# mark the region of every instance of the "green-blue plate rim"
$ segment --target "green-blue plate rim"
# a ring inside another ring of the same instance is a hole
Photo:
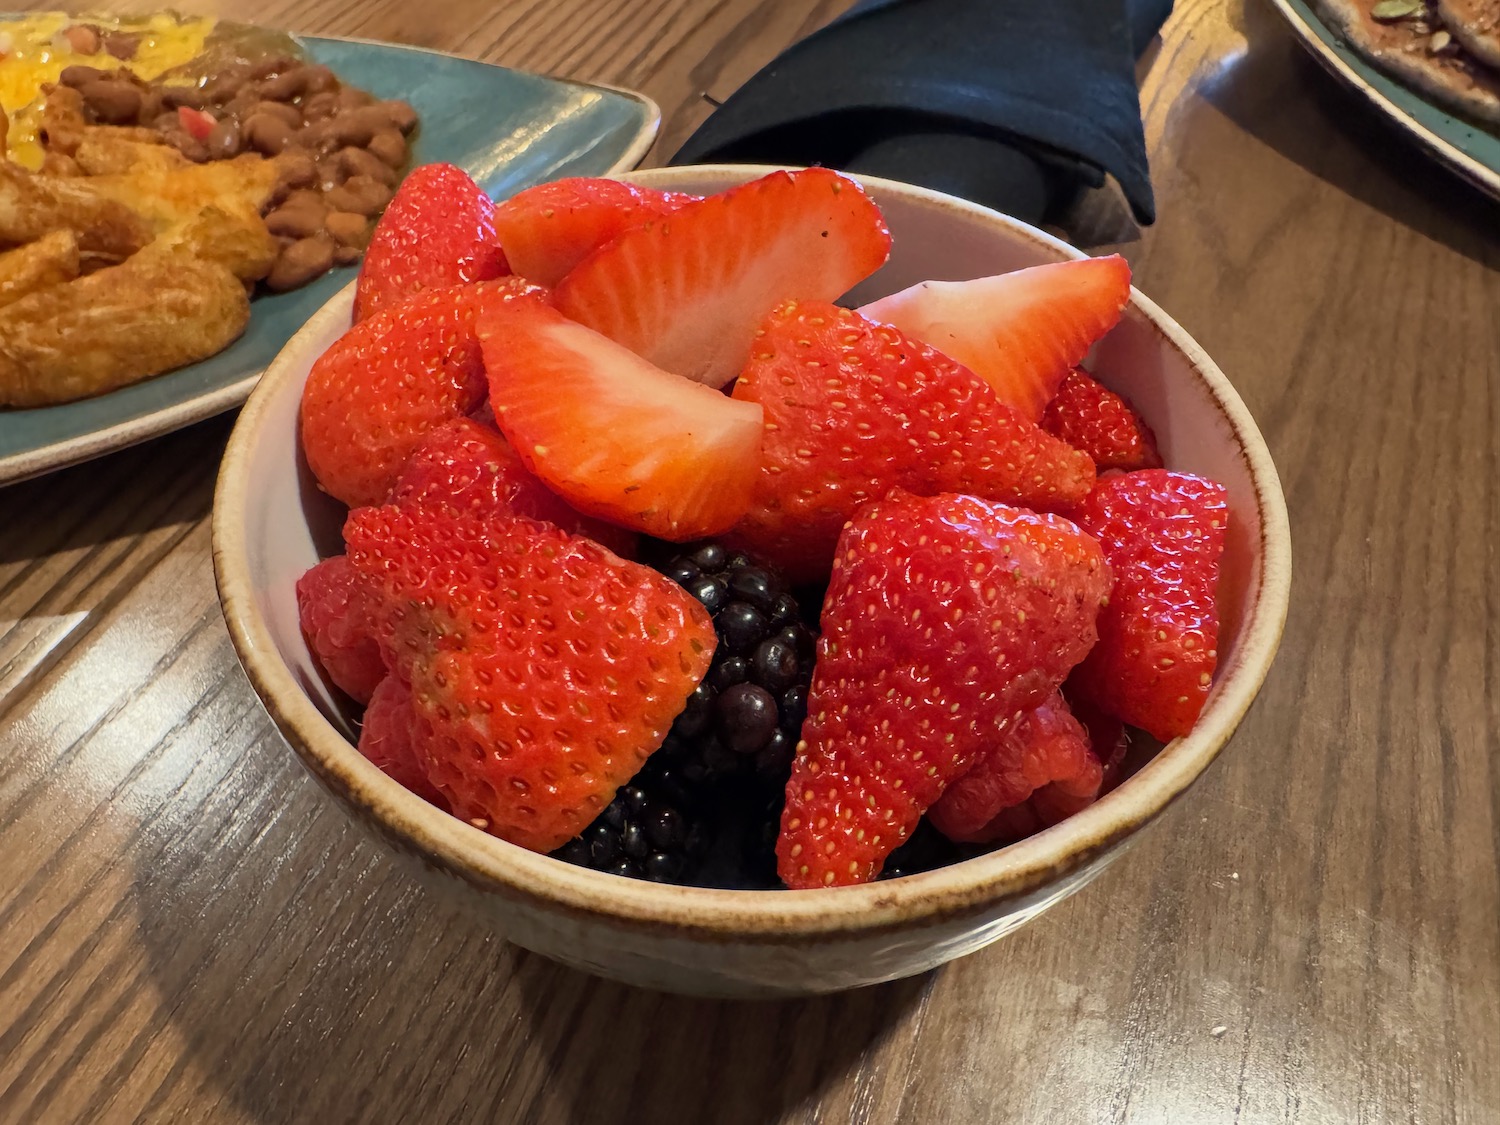
[[[1352,51],[1337,33],[1321,21],[1314,9],[1302,0],[1271,0],[1302,43],[1327,70],[1340,78],[1447,167],[1490,196],[1500,199],[1500,138],[1449,113],[1372,66]],[[1491,161],[1469,150],[1476,144],[1496,147],[1496,157]]]
[[[94,459],[223,413],[242,404],[261,376],[258,369],[230,382],[208,388],[169,403],[153,411],[83,431],[62,439],[21,447],[0,455],[0,487]],[[635,103],[641,111],[633,132],[628,134],[617,158],[602,167],[577,169],[576,174],[610,175],[636,168],[650,149],[660,125],[660,109],[653,100],[640,92],[604,83],[583,82],[511,68],[429,48],[357,37],[310,35],[296,35],[301,42],[373,47],[383,50],[426,55],[490,67],[566,87],[602,92]],[[0,20],[34,14],[0,12]],[[87,402],[107,402],[109,394]],[[6,412],[0,410],[0,425],[4,424]]]

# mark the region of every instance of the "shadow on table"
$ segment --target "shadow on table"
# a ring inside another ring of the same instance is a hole
[[[105,543],[132,538],[166,526],[197,522],[210,514],[219,461],[237,413],[230,413],[104,457],[19,483],[0,486],[0,565],[27,561],[64,552],[91,549]]]
[[[938,974],[828,996],[779,1001],[711,1001],[672,996],[596,981],[580,988],[576,972],[532,956],[517,977],[522,1009],[545,1059],[548,1078],[519,1120],[561,1125],[612,1125],[619,1122],[712,1122],[716,1125],[766,1125],[792,1117],[798,1106],[812,1110],[839,1082],[868,1071],[862,1064],[922,1001]],[[845,1095],[855,1103],[861,1098],[857,1089]]]
[[[163,822],[142,827],[141,840],[170,837],[161,855],[139,855],[131,898],[152,1014],[126,1044],[103,1061],[85,1116],[101,1120],[142,1070],[151,1077],[135,1093],[143,1119],[397,1123],[496,1122],[556,1125],[655,1121],[755,1125],[781,1121],[800,1106],[876,1097],[887,1072],[871,1062],[886,1041],[909,1030],[936,975],[822,998],[758,1002],[705,1001],[651,992],[596,979],[511,946],[351,829],[277,747],[257,739],[221,782],[225,805],[247,807],[223,817],[191,813],[179,830]]]
[[[1266,0],[1243,0],[1242,22],[1248,46],[1245,56],[1199,87],[1198,93],[1239,127],[1286,158],[1350,196],[1470,258],[1491,267],[1500,266],[1500,204],[1450,171],[1351,89],[1320,66]]]

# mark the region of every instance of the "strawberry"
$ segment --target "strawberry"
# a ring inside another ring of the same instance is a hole
[[[967,772],[952,783],[927,813],[930,823],[951,840],[965,843],[987,843],[1010,837],[1017,826],[1014,817],[1004,818],[1000,814],[1036,797],[1051,811],[1055,808],[1047,800],[1055,793],[1087,803],[1098,791],[1103,775],[1100,759],[1092,752],[1087,732],[1070,711],[1062,696],[1055,691],[1048,699],[1010,724]]]
[[[496,421],[525,466],[578,510],[663,539],[683,541],[721,532],[734,523],[748,506],[760,460],[761,410],[756,404],[741,402],[657,368],[618,344],[540,304],[515,302],[490,309],[477,323]]]
[[[394,671],[409,685],[415,717],[415,751],[424,771],[456,815],[499,837],[535,851],[550,852],[583,831],[656,749],[709,666],[715,645],[714,627],[702,606],[667,577],[638,564],[621,560],[593,542],[521,517],[452,516],[434,508],[386,506],[353,511],[345,525],[350,560],[378,600],[377,627]]]
[[[975,371],[992,385],[999,400],[1016,408],[1028,421],[1040,421],[1044,408],[1072,368],[1081,362],[1095,342],[1116,325],[1130,296],[1130,268],[1123,258],[1115,256],[1050,264],[962,282],[926,281],[861,307],[860,311],[872,320],[890,324],[936,348]]]
[[[404,463],[432,428],[477,409],[486,393],[483,362],[473,328],[477,312],[541,291],[516,277],[491,282],[428,291],[353,326],[314,363],[305,384],[301,406],[301,435],[306,461],[323,489],[350,506],[381,504]]]
[[[495,236],[493,202],[466,173],[453,165],[440,163],[420,166],[408,173],[374,229],[358,275],[354,308],[356,323],[423,290],[494,279],[510,272]]]
[[[860,509],[843,532],[822,613],[822,631],[802,736],[787,788],[777,852],[779,873],[788,887],[801,888],[867,882],[953,781],[968,771],[1017,715],[1043,702],[1094,643],[1094,619],[1109,589],[1109,571],[1097,544],[1067,521],[965,496],[915,497],[899,492]]]
[[[686,205],[672,215],[629,230],[581,262],[556,286],[555,303],[563,313],[630,349],[657,366],[713,387],[721,387],[739,374],[748,356],[754,332],[769,312],[783,300],[833,300],[878,268],[889,254],[890,237],[878,208],[855,182],[824,168],[777,172],[715,196]]]
[[[495,208],[494,223],[499,243],[513,272],[539,284],[553,287],[584,258],[628,229],[673,212],[699,198],[685,193],[665,192],[608,179],[579,177],[545,183],[520,192]]]
[[[358,746],[360,753],[389,776],[420,797],[446,810],[446,801],[427,777],[416,753],[417,723],[410,690],[398,676],[390,675],[381,680],[375,690],[363,717]]]
[[[586,536],[625,558],[633,555],[637,539],[631,532],[579,514],[526,469],[504,438],[494,429],[470,418],[461,418],[433,430],[406,463],[387,500],[391,504],[436,506],[449,515],[518,515],[554,525],[573,534]]]
[[[371,607],[367,605],[359,578],[345,556],[336,556],[322,561],[303,574],[296,584],[296,594],[301,628],[311,650],[334,685],[359,703],[367,703],[376,687],[386,675],[386,668],[370,626]]]
[[[1041,422],[1042,428],[1091,458],[1099,471],[1114,469],[1125,471],[1161,467],[1163,463],[1151,429],[1129,403],[1078,368],[1068,374],[1045,409]]]
[[[1124,474],[1102,481],[1074,513],[1075,522],[1099,541],[1114,571],[1115,585],[1109,605],[1099,618],[1099,643],[1076,672],[1071,687],[1100,709],[1165,741],[1189,733],[1207,698],[1216,664],[1218,623],[1216,592],[1228,521],[1225,489],[1216,483],[1193,475],[1157,469]]]
[[[915,493],[961,492],[1031,507],[1073,503],[1087,494],[1095,478],[1088,460],[997,401],[990,386],[967,369],[893,327],[873,324],[856,313],[822,302],[789,302],[775,311],[758,332],[751,357],[732,393],[736,400],[759,403],[764,409],[763,461],[750,509],[733,534],[746,551],[778,566],[793,583],[826,578],[841,529],[860,504],[898,486]]]

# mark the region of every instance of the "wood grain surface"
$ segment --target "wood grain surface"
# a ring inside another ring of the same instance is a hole
[[[233,658],[213,593],[207,524],[216,462],[233,419],[217,419],[105,460],[0,491],[0,1122],[384,1122],[1500,1122],[1500,646],[1500,409],[1500,209],[1431,164],[1314,66],[1260,0],[1181,0],[1143,77],[1143,99],[1161,220],[1129,249],[1141,285],[1216,356],[1261,424],[1283,476],[1294,525],[1297,583],[1280,660],[1234,743],[1211,772],[1097,883],[990,950],[913,981],[815,1001],[755,1004],[692,1002],[599,982],[511,948],[451,912],[352,830],[278,740]],[[830,19],[845,1],[667,0],[191,0],[178,6],[314,32],[407,41],[543,71],[640,87],[663,106],[662,159],[729,92],[789,42]]]

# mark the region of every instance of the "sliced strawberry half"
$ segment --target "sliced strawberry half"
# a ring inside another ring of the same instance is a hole
[[[1131,272],[1125,260],[1117,255],[1050,264],[962,282],[926,281],[862,307],[860,311],[872,320],[892,325],[949,355],[982,376],[994,387],[997,397],[1034,422],[1040,420],[1044,409],[1070,371],[1085,358],[1091,347],[1118,322],[1129,299]]]
[[[555,285],[584,258],[625,231],[652,219],[671,213],[699,198],[685,193],[665,192],[603,178],[573,177],[525,189],[496,207],[494,221],[497,237],[513,272],[548,287]]]
[[[353,319],[358,322],[425,289],[496,279],[510,272],[494,233],[494,203],[466,173],[453,165],[440,163],[418,166],[406,177],[375,227],[357,279]]]
[[[832,301],[879,268],[889,254],[890,236],[879,209],[856,182],[827,169],[813,168],[794,172],[781,171],[684,207],[669,217],[629,230],[582,262],[556,286],[555,304],[568,316],[614,340],[664,370],[719,388],[737,376],[745,363],[756,328],[772,309],[787,299]]]
[[[722,532],[736,522],[748,508],[760,464],[762,410],[758,404],[742,402],[657,368],[628,349],[536,302],[496,309],[477,324],[496,422],[525,466],[578,510],[663,539],[684,541]]]

